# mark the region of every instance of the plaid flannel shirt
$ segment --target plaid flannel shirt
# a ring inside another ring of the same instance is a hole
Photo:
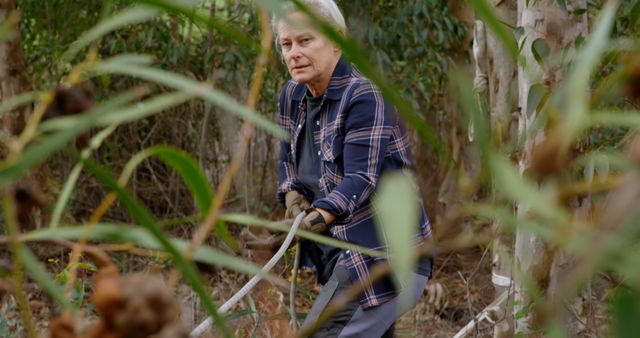
[[[336,216],[336,220],[330,227],[333,237],[373,249],[384,249],[375,229],[371,199],[381,174],[386,171],[413,168],[413,162],[408,142],[408,135],[400,123],[394,109],[384,100],[380,91],[345,60],[341,58],[335,69],[324,97],[314,128],[314,142],[320,158],[320,190],[324,195],[314,201],[313,206],[324,209]],[[306,189],[300,182],[297,175],[297,158],[299,154],[300,134],[305,127],[306,115],[305,85],[290,81],[282,89],[279,102],[279,124],[292,137],[281,142],[279,158],[279,179],[278,198],[282,204],[287,191],[296,190],[306,194]],[[380,305],[397,295],[390,278],[371,284],[369,277],[369,270],[374,262],[382,260],[351,251],[346,251],[348,268],[351,280],[364,282],[365,288],[359,303],[365,308]],[[426,214],[423,208],[421,214],[420,231],[416,236],[416,244],[431,235],[431,228]]]

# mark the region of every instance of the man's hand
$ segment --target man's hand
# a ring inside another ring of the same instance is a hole
[[[325,232],[327,228],[327,224],[325,219],[322,215],[317,209],[312,208],[306,210],[307,214],[302,220],[300,224],[300,229],[320,234],[321,233]]]
[[[285,219],[293,219],[301,212],[309,208],[310,204],[304,196],[298,192],[293,190],[286,193],[285,198],[285,207],[286,205]]]

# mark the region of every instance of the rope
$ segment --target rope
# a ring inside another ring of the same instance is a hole
[[[297,283],[298,273],[300,258],[300,242],[298,242],[295,249],[296,251],[294,261],[293,271],[292,276],[289,299],[291,316],[292,320],[293,329],[296,330],[299,328],[297,318],[296,306],[295,299]]]
[[[263,267],[259,273],[246,283],[243,287],[218,309],[218,313],[224,314],[246,295],[276,264],[284,254],[293,240],[296,232],[302,220],[306,214],[303,210],[295,219],[292,226],[287,235],[283,243],[279,249],[274,255]],[[190,338],[196,338],[201,336],[205,331],[209,329],[212,323],[212,318],[208,317],[195,328],[190,334]],[[291,282],[295,284],[295,279]]]

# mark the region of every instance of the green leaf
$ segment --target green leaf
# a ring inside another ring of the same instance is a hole
[[[208,314],[212,317],[216,326],[221,329],[225,336],[230,336],[225,326],[225,320],[221,317],[202,280],[193,265],[189,262],[181,255],[181,251],[172,243],[156,224],[157,222],[140,202],[125,191],[109,173],[108,171],[89,159],[77,159],[82,161],[89,172],[93,173],[96,178],[117,194],[119,200],[129,211],[137,222],[147,230],[161,245],[163,249],[167,251],[171,255],[174,262],[181,272],[182,276],[191,286],[194,291],[199,297]]]
[[[192,94],[180,93],[170,93],[156,96],[148,100],[123,109],[117,109],[122,102],[128,101],[136,96],[132,91],[118,96],[96,107],[89,112],[77,117],[61,118],[53,119],[44,123],[41,129],[49,129],[45,126],[60,128],[60,130],[43,138],[27,148],[19,158],[3,162],[0,166],[0,185],[6,184],[20,177],[30,169],[44,161],[55,152],[63,148],[78,135],[97,125],[106,125],[123,123],[143,118],[184,102],[191,98]]]
[[[576,16],[582,15],[588,12],[586,8],[577,8],[573,10],[572,14]]]
[[[7,112],[21,106],[34,101],[39,97],[40,93],[38,92],[25,92],[2,101],[0,104],[0,116]]]
[[[553,224],[562,224],[569,219],[568,214],[554,204],[550,196],[546,196],[542,191],[538,189],[534,183],[519,174],[518,170],[502,156],[496,152],[491,152],[487,159],[489,163],[495,184],[496,190],[502,193],[507,197],[514,201],[520,203]]]
[[[209,16],[194,10],[193,6],[188,6],[175,1],[159,0],[137,0],[137,2],[153,6],[171,13],[175,13],[185,17],[194,23],[202,25],[208,28],[215,29],[217,32],[222,33],[222,37],[227,37],[233,40],[242,46],[256,52],[259,48],[259,47],[255,40],[240,29],[233,26],[219,18]],[[215,2],[211,5],[216,5]]]
[[[636,337],[638,332],[640,332],[640,321],[636,320],[640,317],[640,293],[636,288],[631,289],[624,287],[619,287],[612,298],[611,309],[612,307],[613,327],[613,336],[619,338],[631,338]]]
[[[396,276],[396,282],[399,289],[404,288],[413,289],[411,274],[415,266],[415,246],[412,245],[419,230],[420,213],[419,198],[415,184],[407,173],[399,171],[383,175],[380,180],[373,203],[375,210],[376,229],[379,238],[382,238],[389,251],[389,260]],[[399,299],[399,309],[406,308],[406,304],[410,303],[413,297],[412,292],[405,292],[400,294],[403,298]]]
[[[562,126],[565,134],[568,140],[572,140],[588,126],[587,119],[590,99],[588,98],[590,82],[589,80],[609,42],[609,36],[614,22],[617,5],[617,2],[607,2],[603,10],[599,15],[596,21],[594,32],[588,38],[583,49],[578,54],[575,65],[568,77],[566,83],[566,90],[559,91],[559,95],[567,98],[564,108],[566,115]]]
[[[640,115],[635,111],[621,111],[617,112],[603,111],[596,111],[589,116],[590,120],[589,126],[596,126],[600,125],[613,126],[635,128],[640,128]]]
[[[99,223],[94,225],[88,240],[104,243],[132,243],[139,247],[154,250],[165,250],[163,244],[144,227],[137,225],[116,224],[110,223]],[[249,275],[255,274],[259,272],[260,268],[249,262],[241,258],[226,253],[206,245],[202,245],[195,249],[193,258],[196,261],[228,269]],[[50,240],[78,240],[85,235],[86,229],[84,226],[77,226],[65,225],[54,229],[50,228],[32,231],[23,235],[22,239],[27,242],[31,241]],[[190,242],[177,238],[168,238],[168,242],[181,251],[187,248]]]
[[[542,84],[536,83],[529,88],[527,99],[527,105],[526,114],[530,119],[534,113],[539,112],[546,102],[548,97],[549,93],[545,86],[542,85]]]
[[[208,213],[214,197],[211,189],[211,185],[206,178],[204,172],[195,160],[187,153],[179,149],[169,146],[155,146],[141,151],[132,157],[130,161],[126,164],[121,177],[120,181],[127,181],[133,172],[134,168],[138,166],[141,162],[150,157],[157,157],[176,171],[180,176],[192,195],[201,213],[201,221],[205,218]],[[219,221],[216,225],[216,231],[218,236],[235,251],[239,251],[240,247],[230,234],[225,224]]]
[[[550,50],[549,46],[545,40],[541,38],[536,38],[533,42],[531,46],[531,50],[535,60],[536,60],[541,67],[544,67],[545,63],[545,59],[549,56]]]
[[[519,26],[515,28],[513,33],[516,40],[516,42],[520,41],[523,36],[524,36],[525,30],[523,26]]]
[[[372,257],[377,257],[386,258],[387,256],[386,252],[384,252],[367,248],[314,233],[302,230],[298,230],[296,234],[298,236],[315,242],[324,244],[347,250],[351,250],[359,252]],[[288,232],[291,227],[283,222],[275,222],[267,220],[264,220],[252,215],[235,213],[229,213],[227,214],[222,214],[219,219],[228,223],[235,223],[250,226],[257,226],[266,228],[272,230],[283,232]]]
[[[555,0],[555,1],[560,8],[565,12],[567,12],[566,0]]]
[[[531,233],[542,239],[551,243],[557,243],[560,245],[564,239],[557,237],[552,229],[533,220],[525,218],[520,218],[516,216],[511,208],[504,207],[496,205],[491,205],[473,204],[465,207],[465,209],[471,214],[494,221],[497,221],[515,234],[519,230]]]
[[[59,64],[63,64],[70,61],[80,50],[88,45],[95,40],[122,27],[147,21],[153,18],[159,14],[159,11],[145,6],[131,6],[121,12],[106,19],[98,23],[95,27],[84,33],[76,40],[62,56],[59,61]]]
[[[62,307],[65,311],[75,311],[75,309],[65,296],[65,293],[63,288],[55,282],[55,278],[48,273],[45,267],[41,264],[36,256],[31,252],[27,246],[20,246],[20,259],[24,267],[30,278],[38,284],[42,289],[46,293]]]
[[[498,39],[503,45],[509,54],[514,60],[518,60],[519,53],[514,35],[510,33],[506,25],[497,17],[492,8],[487,2],[486,0],[475,0],[467,2],[475,11],[479,19],[483,20],[487,26],[492,30]]]
[[[57,199],[56,204],[53,210],[49,227],[56,228],[58,225],[71,194],[82,170],[82,163],[77,163],[72,170],[67,179],[60,194]],[[98,149],[104,140],[117,128],[114,124],[98,132],[89,142],[89,147],[81,152],[81,156],[84,158],[88,158],[93,150]]]
[[[136,77],[144,79],[148,81],[153,81],[172,88],[191,93],[208,101],[219,107],[236,114],[275,136],[282,138],[286,138],[284,131],[276,124],[252,109],[238,102],[228,94],[213,88],[208,84],[199,82],[191,79],[185,76],[151,67],[147,67],[140,65],[133,67],[113,60],[109,60],[95,65],[93,69],[97,74],[122,74]]]

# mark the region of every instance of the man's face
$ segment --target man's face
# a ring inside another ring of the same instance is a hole
[[[327,84],[331,76],[336,63],[340,56],[339,49],[328,39],[310,26],[306,17],[303,13],[296,12],[289,15],[290,23],[282,19],[278,25],[279,44],[282,50],[282,55],[288,70],[293,80],[299,83],[305,84],[311,88],[318,85]]]

